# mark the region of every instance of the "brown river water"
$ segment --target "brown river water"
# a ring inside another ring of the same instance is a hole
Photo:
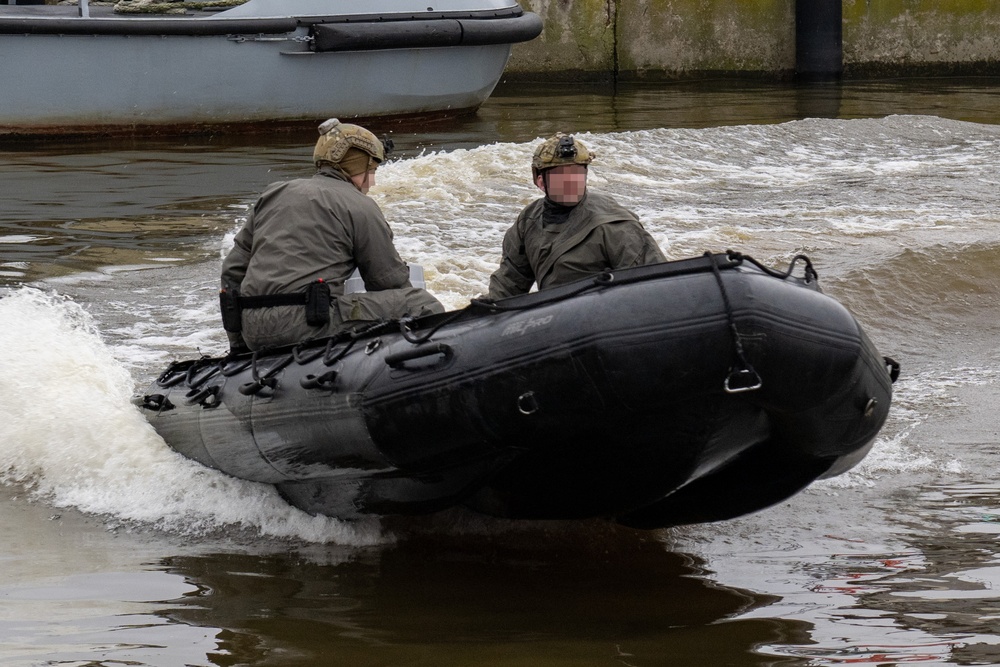
[[[1000,351],[1000,186],[1000,79],[924,79],[797,86],[725,81],[583,89],[564,86],[502,86],[477,114],[458,119],[373,125],[393,138],[399,158],[380,169],[374,195],[392,225],[401,255],[424,266],[429,288],[453,309],[482,292],[497,262],[502,234],[533,196],[528,164],[535,143],[556,130],[575,132],[598,152],[589,183],[634,209],[671,259],[732,247],[780,269],[798,252],[810,255],[825,290],[853,311],[878,348],[903,364],[890,417],[871,454],[855,469],[752,516],[715,524],[641,533],[600,522],[532,523],[489,520],[456,510],[431,517],[347,523],[294,511],[269,486],[236,481],[170,453],[128,400],[171,360],[225,351],[215,300],[219,265],[256,194],[271,181],[308,174],[314,132],[278,131],[258,135],[0,144],[0,593],[0,666],[463,665],[1000,665]]]

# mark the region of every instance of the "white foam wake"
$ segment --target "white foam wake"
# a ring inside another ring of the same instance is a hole
[[[353,545],[373,544],[383,540],[378,523],[348,524],[329,518],[311,516],[287,505],[271,486],[241,481],[206,468],[170,451],[132,403],[133,381],[122,364],[113,357],[101,339],[89,314],[79,305],[61,296],[23,287],[0,299],[0,444],[0,482],[25,486],[33,496],[59,507],[70,507],[107,517],[113,523],[136,523],[186,535],[235,530],[271,537]]]

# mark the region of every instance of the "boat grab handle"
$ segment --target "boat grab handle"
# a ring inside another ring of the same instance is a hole
[[[385,361],[390,367],[397,368],[402,367],[406,362],[426,357],[437,355],[442,355],[446,361],[454,356],[451,346],[441,343],[437,344],[417,347],[388,355],[385,357]]]

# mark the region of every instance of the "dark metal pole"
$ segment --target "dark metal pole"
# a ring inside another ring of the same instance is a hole
[[[826,80],[838,78],[843,71],[842,40],[842,0],[796,0],[796,78],[806,80]]]

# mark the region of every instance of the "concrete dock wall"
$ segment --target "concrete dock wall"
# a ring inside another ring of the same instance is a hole
[[[843,5],[844,17],[844,63],[848,71],[858,72],[889,73],[914,69],[939,73],[973,73],[1000,74],[1000,3],[995,0],[845,0]]]
[[[795,70],[795,0],[519,0],[524,9],[538,13],[546,24],[542,35],[532,42],[516,45],[507,72],[511,79],[625,80],[690,78],[710,74],[737,74],[767,78],[792,76]],[[953,74],[1000,74],[1000,0],[843,0],[843,64],[845,76],[948,73]]]

